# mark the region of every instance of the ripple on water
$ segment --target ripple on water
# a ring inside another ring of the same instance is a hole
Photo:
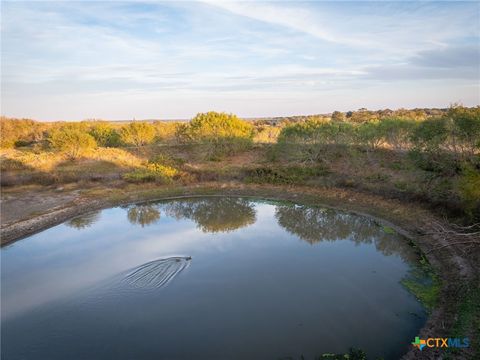
[[[171,257],[159,259],[145,263],[135,268],[128,272],[123,281],[130,285],[140,288],[151,289],[157,289],[168,285],[176,276],[190,265],[191,257]]]

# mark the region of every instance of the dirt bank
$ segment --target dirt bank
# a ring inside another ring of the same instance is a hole
[[[300,187],[250,186],[233,183],[207,183],[189,187],[170,187],[150,185],[130,185],[119,188],[93,185],[80,188],[73,186],[66,188],[20,187],[3,190],[2,199],[1,241],[3,246],[44,229],[61,223],[72,217],[92,211],[129,203],[183,196],[220,195],[233,195],[286,200],[312,205],[324,205],[375,217],[411,239],[425,255],[443,283],[439,301],[419,335],[421,338],[434,337],[454,337],[453,332],[459,330],[459,322],[462,317],[462,304],[472,284],[479,284],[479,248],[465,248],[465,243],[448,247],[445,239],[434,231],[433,224],[439,222],[444,224],[444,220],[438,218],[429,210],[420,204],[403,202],[369,194],[356,192],[347,189]],[[430,349],[420,352],[413,349],[403,358],[408,359],[447,359],[445,351],[441,349]],[[449,356],[455,359],[469,359],[475,356],[473,347]],[[479,336],[471,326],[461,329],[465,332],[461,337],[468,336],[472,339]]]

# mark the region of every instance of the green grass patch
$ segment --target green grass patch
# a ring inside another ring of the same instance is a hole
[[[463,294],[460,296],[461,300],[458,306],[458,317],[453,327],[451,337],[457,337],[461,338],[466,337],[470,337],[470,345],[474,350],[476,357],[474,358],[480,358],[480,289],[477,284],[472,283],[465,287]],[[455,348],[449,348],[449,352],[453,354],[459,353],[462,350]]]
[[[422,253],[418,265],[411,269],[406,277],[401,280],[401,284],[411,293],[416,297],[429,312],[436,306],[441,286],[441,282],[437,275],[433,270],[424,255]]]
[[[123,179],[129,182],[135,183],[150,182],[157,182],[165,184],[172,182],[174,177],[178,174],[178,171],[174,168],[166,165],[162,165],[154,163],[149,163],[146,167],[137,169],[133,171],[127,173],[123,175]]]
[[[395,234],[396,232],[393,228],[385,225],[383,227],[382,225],[382,230],[387,234]]]
[[[326,175],[330,172],[326,168],[319,166],[312,167],[300,166],[287,166],[285,167],[260,167],[246,170],[246,176],[245,180],[247,183],[288,185],[293,184],[302,184],[307,180],[313,178]]]

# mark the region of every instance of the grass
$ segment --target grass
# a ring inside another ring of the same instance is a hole
[[[313,167],[299,166],[288,166],[284,167],[272,166],[264,166],[262,167],[258,167],[246,170],[246,176],[245,180],[247,183],[288,185],[297,184],[301,184],[310,178],[327,175],[329,172],[325,167],[317,166]]]
[[[415,267],[411,269],[406,277],[401,280],[401,284],[420,301],[425,308],[430,312],[436,306],[441,288],[441,282],[426,258],[422,253],[420,256],[419,263]]]
[[[137,183],[148,182],[156,182],[164,184],[172,183],[175,176],[179,173],[177,169],[167,165],[162,165],[155,163],[148,163],[145,168],[136,169],[123,175],[123,179],[129,182]]]
[[[192,184],[214,181],[282,185],[300,185],[353,188],[388,197],[403,197],[407,199],[418,199],[440,205],[440,209],[455,212],[467,202],[462,196],[461,189],[458,185],[460,174],[453,174],[451,178],[431,179],[432,173],[407,165],[411,162],[406,154],[384,149],[368,153],[350,148],[336,156],[334,151],[323,153],[321,161],[311,162],[290,161],[277,152],[275,143],[258,143],[250,149],[231,155],[227,155],[219,161],[208,161],[205,157],[205,144],[188,143],[186,144],[164,144],[160,146],[151,145],[138,148],[116,148],[100,147],[84,151],[78,159],[70,160],[66,155],[37,146],[0,150],[2,177],[2,184],[7,186],[33,184],[37,183],[42,185],[63,184],[81,181],[109,182],[113,179],[119,179],[125,182],[135,182],[142,183],[150,181],[162,184],[170,181],[158,181],[159,177],[147,169],[151,163],[172,167],[181,173],[172,180],[180,184]],[[476,214],[476,199],[467,203],[472,219]],[[392,163],[396,166],[385,166]]]
[[[80,158],[74,161],[69,160],[67,156],[61,153],[49,151],[37,151],[30,149],[21,150],[15,149],[4,149],[0,150],[0,155],[2,159],[2,171],[12,171],[28,169],[33,171],[46,172],[54,171],[59,168],[70,168],[76,170],[81,170],[82,165],[92,163],[96,161],[106,164],[111,164],[115,167],[120,168],[132,168],[141,166],[143,161],[142,159],[123,149],[115,148],[104,148],[100,147],[96,149],[84,152]]]
[[[382,229],[385,233],[390,234],[394,234],[396,233],[394,229],[391,227],[385,225],[381,227],[383,228]]]
[[[458,317],[452,329],[451,337],[456,337],[460,338],[469,337],[470,341],[470,345],[474,350],[476,358],[480,358],[480,289],[477,283],[470,283],[464,287],[462,296],[459,298],[461,299],[458,305]],[[460,350],[456,348],[449,348],[448,351],[450,354],[454,355],[460,352]]]

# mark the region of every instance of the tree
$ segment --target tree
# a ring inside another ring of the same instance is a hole
[[[443,116],[439,118],[430,118],[418,124],[415,128],[411,136],[413,147],[410,151],[410,156],[418,167],[428,171],[443,172],[447,171],[450,172],[455,170],[450,163],[448,154],[445,150],[444,145],[448,137],[448,125],[446,120]]]
[[[214,158],[220,157],[226,154],[229,155],[246,149],[252,144],[253,134],[253,126],[249,123],[243,120],[239,119],[236,115],[223,113],[211,112],[197,114],[191,121],[188,127],[188,133],[191,139],[196,140],[208,145],[208,153],[209,157]]]
[[[93,136],[99,146],[106,147],[114,147],[120,145],[120,137],[117,131],[108,123],[104,121],[96,121],[89,124],[90,129],[89,134]]]
[[[177,122],[167,121],[157,121],[152,125],[154,125],[156,133],[156,141],[161,142],[174,140],[176,136],[178,127],[181,123]]]
[[[455,155],[457,159],[466,160],[470,157],[473,157],[480,148],[480,107],[472,108],[466,108],[462,106],[453,105],[444,116],[446,120],[450,135],[447,141],[447,145],[449,148]]]
[[[16,146],[23,146],[43,139],[43,135],[46,125],[29,119],[18,119],[3,117],[0,118],[0,146],[3,148],[10,148]]]
[[[87,133],[87,129],[84,124],[72,123],[68,123],[68,124],[57,126],[50,130],[48,140],[51,147],[66,154],[71,159],[75,159],[83,152],[96,146],[95,140],[91,135]]]
[[[155,127],[147,122],[132,122],[127,125],[121,128],[120,133],[120,138],[122,142],[126,144],[135,146],[140,147],[152,142],[155,136]]]
[[[279,135],[277,149],[286,157],[292,160],[300,160],[314,162],[321,160],[327,153],[328,149],[351,144],[353,135],[353,125],[345,122],[332,122],[321,120],[308,120],[304,122],[291,124],[284,127]]]
[[[359,123],[363,123],[378,119],[379,116],[373,112],[366,109],[367,108],[362,108],[357,111],[352,113],[350,120],[352,122]]]
[[[416,125],[416,122],[408,119],[400,118],[389,117],[381,120],[378,125],[380,133],[385,139],[388,144],[395,150],[399,151],[406,150],[410,145],[410,138]]]
[[[459,190],[460,196],[465,206],[466,211],[473,217],[473,215],[480,215],[480,170],[471,166],[465,166],[462,172],[459,185]]]
[[[414,130],[412,134],[411,139],[417,149],[424,151],[429,151],[434,152],[439,151],[442,145],[446,140],[448,136],[448,132],[447,123],[445,118],[432,118],[424,121],[419,124]]]
[[[332,113],[331,120],[334,121],[345,121],[346,118],[344,113],[343,113],[339,111],[335,111]]]
[[[357,130],[358,140],[360,144],[365,146],[369,149],[374,150],[381,146],[385,140],[385,135],[382,127],[379,122],[367,122],[358,126]]]

